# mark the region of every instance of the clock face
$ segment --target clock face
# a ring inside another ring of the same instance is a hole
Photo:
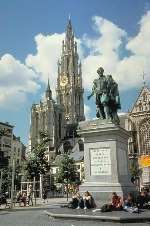
[[[60,84],[61,86],[65,86],[68,82],[68,77],[64,75],[64,76],[61,77]]]

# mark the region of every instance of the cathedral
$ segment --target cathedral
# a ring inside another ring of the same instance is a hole
[[[58,62],[58,72],[56,88],[56,102],[53,98],[50,86],[49,79],[45,93],[45,100],[40,102],[39,104],[33,104],[31,110],[30,144],[30,151],[38,143],[40,142],[40,132],[43,131],[47,133],[50,139],[46,153],[48,161],[53,162],[57,154],[62,153],[68,150],[72,150],[71,155],[75,155],[76,161],[81,160],[83,161],[83,152],[84,148],[83,141],[76,135],[76,129],[79,122],[85,120],[84,111],[84,102],[83,98],[84,90],[82,84],[82,67],[79,59],[77,47],[77,43],[75,39],[73,28],[70,19],[69,19],[66,30],[65,38],[62,42],[62,48]],[[126,130],[130,131],[129,146],[128,153],[129,151],[129,158],[136,158],[142,170],[142,186],[150,186],[150,90],[144,85],[132,109],[126,116],[120,117],[120,126],[123,126]]]
[[[142,170],[141,181],[141,185],[144,187],[150,186],[150,91],[144,82],[144,86],[143,86],[135,103],[129,114],[128,123],[128,129],[131,133],[130,132],[131,136],[129,140],[129,157],[137,159],[139,163],[139,166]]]
[[[47,133],[50,139],[49,144],[47,148],[47,157],[49,161],[53,161],[56,155],[60,149],[63,149],[63,144],[66,142],[70,142],[73,144],[72,140],[77,136],[76,131],[77,126],[79,121],[83,121],[85,119],[84,114],[84,103],[83,98],[84,90],[82,86],[82,77],[81,62],[79,62],[79,58],[77,48],[77,43],[75,40],[74,33],[71,22],[70,17],[68,23],[66,30],[65,40],[62,41],[62,50],[60,56],[60,60],[58,60],[58,74],[56,88],[56,101],[54,101],[52,96],[52,92],[50,88],[49,79],[48,81],[47,88],[45,92],[45,100],[40,102],[39,104],[33,104],[31,110],[31,116],[30,139],[30,149],[32,149],[36,144],[40,142],[40,132],[43,131]],[[72,146],[72,149],[75,144]]]

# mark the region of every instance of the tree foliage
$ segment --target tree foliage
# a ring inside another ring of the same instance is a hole
[[[0,169],[4,169],[4,168],[8,167],[8,157],[5,157],[3,156],[0,162]],[[8,134],[8,129],[4,128],[2,129],[0,129],[0,139],[4,136]],[[0,152],[2,152],[1,150]]]
[[[33,179],[33,177],[37,177],[41,174],[45,175],[45,174],[50,168],[50,166],[45,155],[46,150],[48,142],[50,141],[47,134],[43,132],[40,132],[41,142],[34,147],[31,151],[31,153],[28,160],[27,161],[25,169],[26,168],[28,178]]]
[[[137,159],[134,158],[130,160],[130,168],[129,168],[131,175],[131,182],[134,183],[135,183],[135,181],[139,179],[140,176],[141,178],[142,173],[142,169],[140,169],[138,164]]]
[[[8,167],[4,167],[2,170],[2,192],[4,192],[8,191],[9,190],[7,189],[11,187],[12,173],[12,167],[10,166],[6,166]],[[21,170],[21,166],[20,166],[17,164],[15,168],[15,174],[14,185],[15,185],[17,190],[20,190],[21,177],[20,176]]]
[[[133,160],[129,160],[131,161],[130,166],[130,172],[132,177],[137,177],[141,176],[142,171],[141,170],[138,165],[137,161],[134,159]]]
[[[62,183],[67,183],[71,184],[76,182],[79,183],[79,181],[77,177],[77,172],[75,164],[75,161],[71,158],[70,158],[68,154],[64,154],[61,159],[58,165],[59,169],[57,176],[57,182]]]

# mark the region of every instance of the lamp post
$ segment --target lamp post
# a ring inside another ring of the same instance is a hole
[[[9,207],[13,208],[13,204],[14,194],[14,186],[15,172],[15,160],[13,157],[12,166],[12,176],[11,189],[11,206]]]
[[[41,201],[43,198],[43,176],[44,175],[40,174],[40,195]]]
[[[0,170],[0,191],[1,193],[2,186],[3,174],[3,170]]]

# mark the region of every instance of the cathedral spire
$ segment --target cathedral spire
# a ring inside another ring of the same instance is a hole
[[[52,92],[50,88],[49,77],[48,80],[46,92],[46,99],[52,99]]]
[[[58,103],[64,107],[64,112],[66,120],[68,125],[76,123],[80,121],[84,120],[84,109],[83,94],[84,90],[82,87],[82,78],[81,63],[79,66],[79,60],[77,48],[77,43],[74,39],[74,33],[71,21],[71,18],[69,17],[66,29],[65,41],[62,42],[62,49],[60,61],[58,65],[58,69],[57,90],[57,99]]]
[[[70,16],[69,18],[67,26],[66,33],[65,43],[66,49],[67,51],[72,49],[74,42],[74,34],[71,21],[71,20]]]
[[[72,30],[71,17],[69,13],[68,21],[67,30]]]

